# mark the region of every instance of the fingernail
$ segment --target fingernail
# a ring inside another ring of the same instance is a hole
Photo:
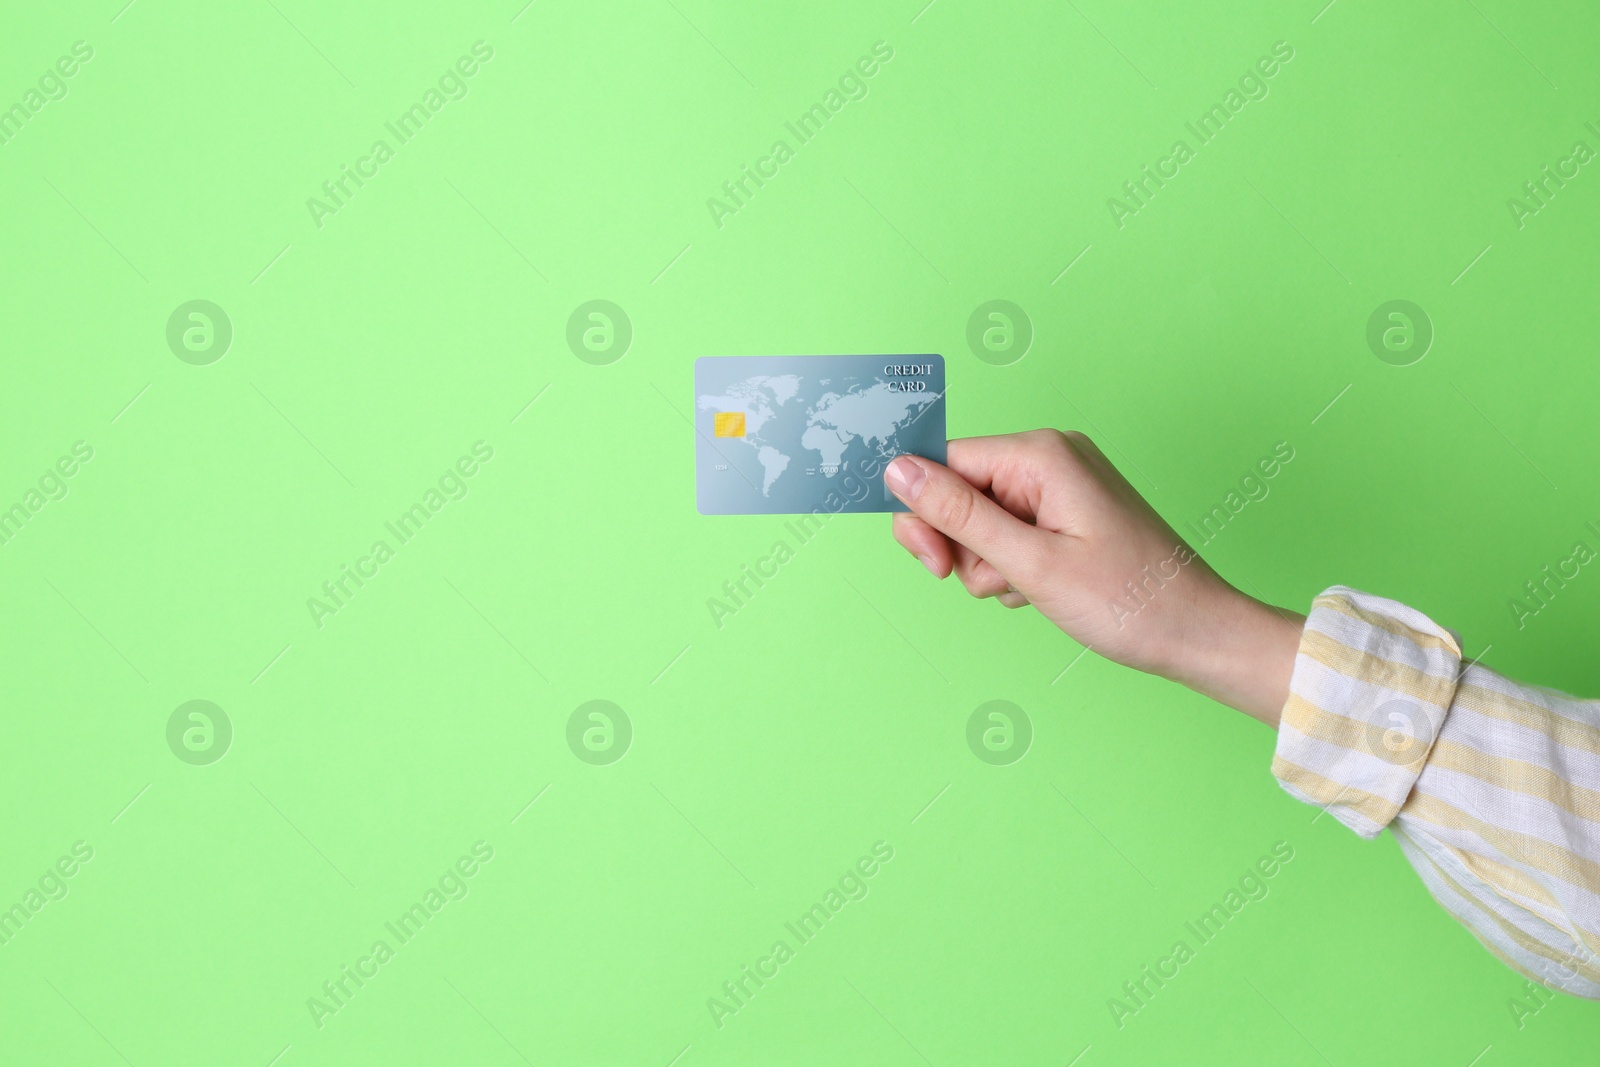
[[[907,503],[914,501],[915,497],[926,477],[926,471],[912,460],[903,456],[897,458],[887,466],[884,476],[886,485],[896,496]]]
[[[930,555],[919,555],[917,558],[921,561],[928,571],[936,577],[940,577],[939,571],[935,562]]]

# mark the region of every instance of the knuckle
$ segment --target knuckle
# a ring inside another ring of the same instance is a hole
[[[1028,433],[1040,446],[1055,456],[1070,459],[1076,458],[1093,451],[1095,447],[1087,435],[1078,430],[1064,430],[1053,428],[1042,428]]]
[[[1086,466],[1092,466],[1103,457],[1102,452],[1089,436],[1078,430],[1053,430],[1052,451],[1057,462],[1064,464],[1069,469],[1079,470]]]
[[[1060,438],[1061,450],[1063,454],[1074,459],[1082,459],[1098,454],[1098,448],[1089,436],[1078,430],[1060,431]]]
[[[971,490],[956,489],[945,494],[938,505],[942,525],[946,532],[957,537],[969,529],[973,522],[976,506],[976,502]]]

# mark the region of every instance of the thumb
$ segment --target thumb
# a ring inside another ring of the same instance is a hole
[[[1045,532],[1019,519],[949,468],[926,458],[901,455],[886,467],[884,477],[886,486],[919,517],[945,535],[973,551],[1024,592],[1043,571],[1047,548]]]

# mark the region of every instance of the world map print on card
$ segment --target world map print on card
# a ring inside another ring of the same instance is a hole
[[[895,456],[907,453],[945,461],[944,361],[941,355],[835,356],[728,356],[699,358],[695,370],[697,501],[701,514],[777,514],[905,511],[905,507],[884,490],[883,470]]]

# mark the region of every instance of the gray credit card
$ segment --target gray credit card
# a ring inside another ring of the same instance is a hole
[[[707,356],[695,362],[695,414],[698,511],[707,515],[908,511],[884,486],[883,470],[895,456],[906,453],[946,462],[945,369],[942,355]]]

